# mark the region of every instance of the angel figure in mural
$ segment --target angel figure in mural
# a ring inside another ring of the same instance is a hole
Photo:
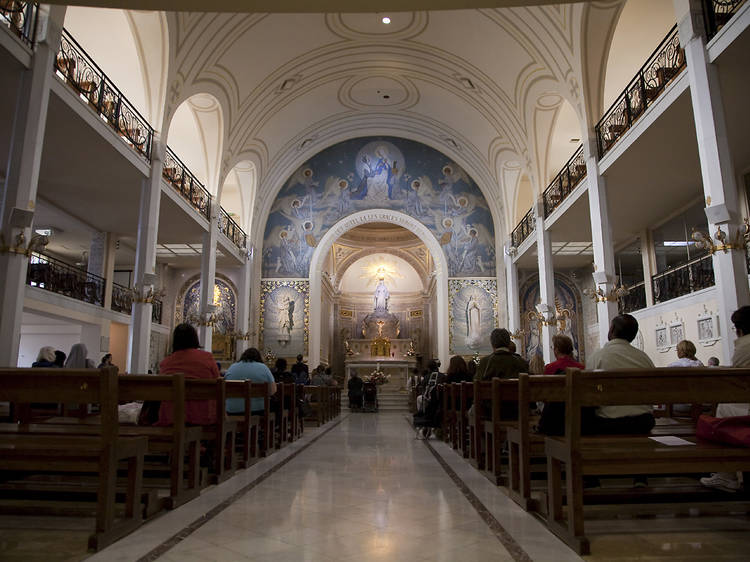
[[[459,271],[475,271],[478,265],[477,261],[479,242],[477,229],[470,225],[466,225],[466,236],[463,240],[461,258],[458,268]]]
[[[279,234],[280,242],[280,257],[284,270],[290,272],[295,272],[297,269],[297,255],[299,247],[299,239],[293,226],[288,224]]]
[[[475,295],[472,294],[467,301],[466,310],[466,320],[467,324],[466,341],[466,345],[472,349],[481,345],[482,336],[481,331],[481,310]]]
[[[420,217],[424,215],[424,211],[420,197],[421,180],[415,179],[409,183],[411,176],[406,175],[404,179],[407,185],[406,192],[405,212],[410,215],[417,217]]]
[[[376,288],[374,294],[374,301],[375,311],[387,311],[390,294],[384,282],[384,278],[380,277]]]
[[[440,188],[438,197],[444,208],[444,213],[446,216],[454,214],[459,207],[457,200],[453,192],[454,184],[457,178],[455,177],[451,166],[445,165],[442,170],[443,177],[437,181]]]

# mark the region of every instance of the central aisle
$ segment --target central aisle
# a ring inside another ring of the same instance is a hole
[[[201,560],[253,560],[258,561],[339,560],[458,560],[465,562],[485,560],[500,561],[513,559],[500,541],[424,444],[414,438],[414,433],[402,414],[353,414],[240,498],[169,550],[159,559],[185,562]]]

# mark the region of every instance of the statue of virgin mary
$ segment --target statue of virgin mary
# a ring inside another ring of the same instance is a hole
[[[466,341],[467,346],[472,349],[481,345],[482,336],[481,335],[481,310],[476,298],[475,295],[471,295],[467,302],[466,309],[466,320],[467,324]]]

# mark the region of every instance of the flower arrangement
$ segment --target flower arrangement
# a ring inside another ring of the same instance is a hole
[[[390,376],[378,368],[365,378],[365,382],[373,383],[377,385],[381,385],[385,384],[390,381]]]

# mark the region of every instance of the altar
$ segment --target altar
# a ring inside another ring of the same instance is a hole
[[[411,370],[416,367],[416,360],[413,358],[399,359],[366,359],[357,357],[345,359],[345,386],[354,372],[361,378],[365,378],[378,369],[391,377],[388,384],[398,389],[407,388],[407,383]]]

